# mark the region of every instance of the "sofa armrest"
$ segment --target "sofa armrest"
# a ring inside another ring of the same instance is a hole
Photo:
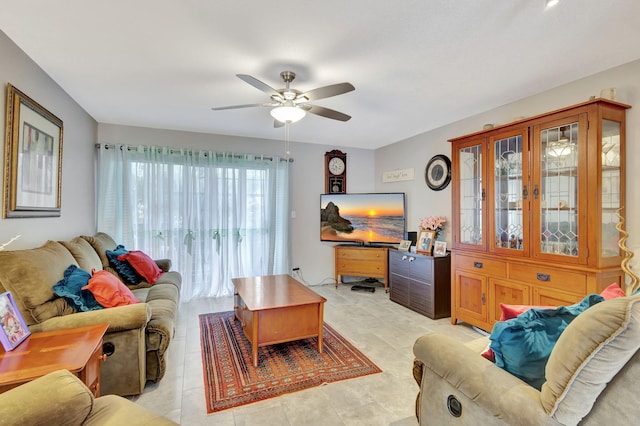
[[[46,424],[73,425],[82,425],[91,412],[93,404],[93,396],[89,390],[79,379],[67,370],[58,370],[8,391],[0,395],[0,425],[42,425]]]
[[[155,259],[154,261],[157,265],[163,272],[167,272],[171,269],[172,263],[171,259]]]
[[[556,424],[548,415],[542,405],[539,391],[492,363],[458,341],[448,336],[432,332],[417,339],[413,347],[414,354],[424,365],[424,370],[428,369],[448,383],[448,388],[457,390],[474,404],[478,405],[489,418],[500,419],[507,424],[536,425]],[[440,398],[436,395],[422,394],[420,398]],[[421,383],[421,389],[425,389],[425,383]]]
[[[107,323],[109,327],[106,333],[110,333],[146,327],[152,313],[151,308],[147,303],[138,303],[136,304],[121,306],[86,312],[80,312],[51,318],[41,323],[30,326],[31,332],[37,332],[86,326]]]

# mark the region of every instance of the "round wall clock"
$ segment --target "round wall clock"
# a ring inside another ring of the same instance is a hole
[[[427,186],[432,190],[439,191],[447,187],[451,180],[451,163],[448,157],[444,155],[436,155],[430,159],[425,169],[425,178]]]
[[[345,163],[343,159],[339,157],[334,157],[329,160],[329,171],[334,175],[340,175],[344,173],[345,167]]]

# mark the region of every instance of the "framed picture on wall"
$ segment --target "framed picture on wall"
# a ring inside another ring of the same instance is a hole
[[[431,230],[420,230],[417,241],[416,248],[417,253],[424,253],[431,254],[431,250],[433,245],[433,243],[435,236],[435,231]]]
[[[59,217],[61,209],[61,189],[63,124],[61,120],[28,96],[8,83],[6,112],[5,171],[5,184],[3,218],[49,217]]]
[[[6,351],[10,351],[14,349],[31,334],[10,292],[0,293],[0,341]]]

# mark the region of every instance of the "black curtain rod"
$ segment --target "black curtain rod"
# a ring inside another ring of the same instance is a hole
[[[116,149],[119,145],[120,149],[126,147],[128,151],[137,151],[139,147],[135,146],[125,145],[103,144],[95,144],[95,147],[98,148],[104,147],[106,149]],[[249,155],[253,155],[257,159],[261,159],[270,161],[274,161],[274,157],[261,155],[251,154],[227,153],[232,157],[241,159]],[[179,153],[182,149],[173,148],[169,148],[169,152],[172,154]],[[280,158],[280,162],[281,161],[295,162],[293,158]],[[193,150],[185,148],[182,150],[189,150],[198,153],[201,151],[197,150]],[[145,152],[148,150],[148,146],[142,146]],[[205,157],[208,156],[208,152],[204,152]]]

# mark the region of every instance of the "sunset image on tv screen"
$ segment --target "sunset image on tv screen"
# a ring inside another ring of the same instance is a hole
[[[327,194],[321,196],[321,241],[345,241],[356,242],[397,243],[404,239],[405,221],[404,193],[384,193],[380,194],[369,193],[365,194]]]

